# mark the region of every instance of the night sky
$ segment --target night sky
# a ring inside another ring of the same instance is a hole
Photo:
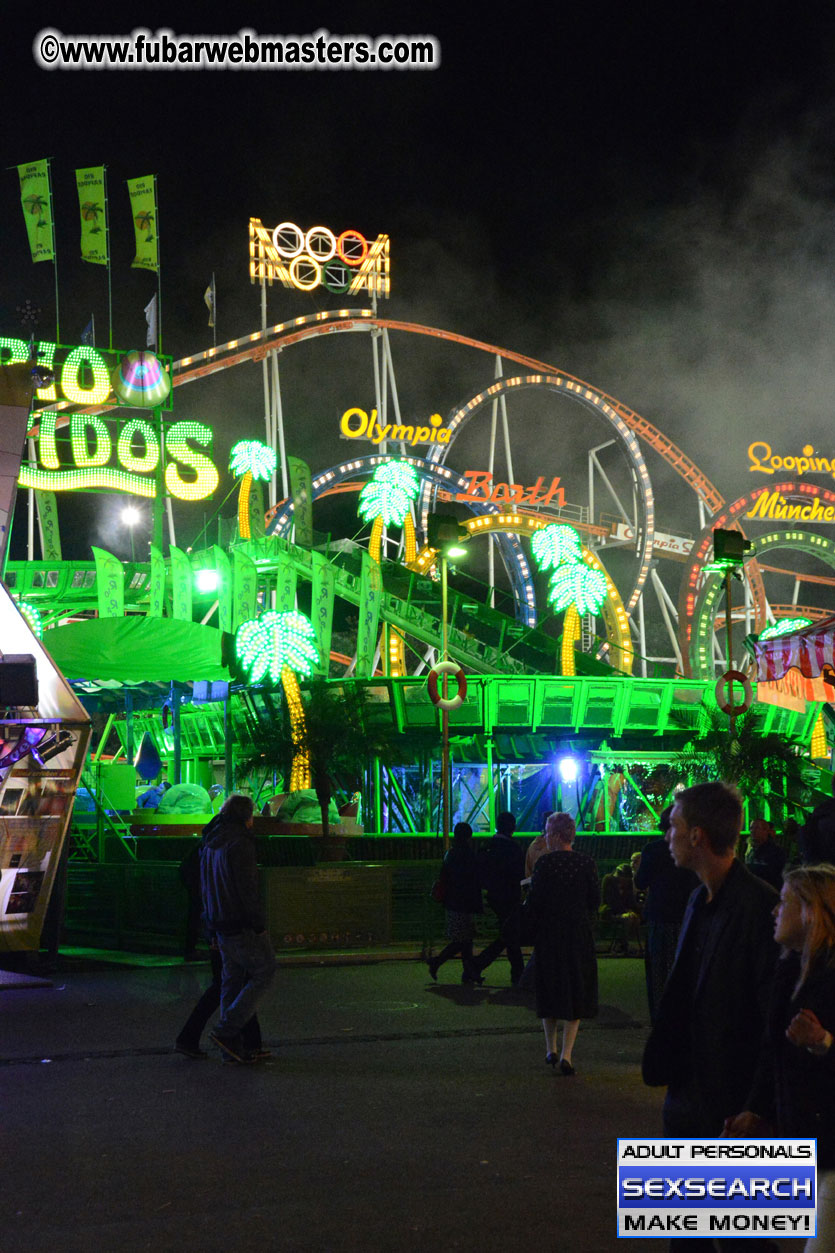
[[[219,343],[258,328],[260,299],[247,274],[247,218],[388,233],[392,241],[392,296],[381,313],[450,330],[538,357],[587,380],[641,413],[679,444],[730,499],[764,481],[748,473],[747,448],[752,439],[769,440],[777,453],[796,453],[806,441],[826,456],[835,454],[831,422],[835,317],[835,169],[831,153],[835,16],[830,5],[517,4],[493,11],[476,4],[435,5],[63,6],[35,10],[14,0],[3,5],[4,167],[52,156],[63,342],[76,342],[93,311],[101,344],[108,319],[104,273],[79,259],[75,167],[108,165],[116,347],[142,347],[153,277],[131,269],[133,235],[125,179],[158,174],[165,352],[177,358],[211,346],[203,291],[217,273]],[[187,34],[284,33],[434,34],[441,44],[442,68],[431,72],[42,71],[32,59],[32,37],[48,25],[68,34],[128,34],[138,26]],[[352,336],[292,349],[280,360],[289,448],[319,470],[345,457],[350,447],[335,437],[339,416],[348,406],[373,404],[369,340]],[[570,500],[583,492],[587,448],[607,437],[575,405],[529,400],[511,414],[518,480],[561,473]],[[492,379],[492,358],[394,335],[392,345],[404,413],[444,413]],[[248,365],[175,393],[177,417],[200,416],[215,428],[214,456],[223,473],[215,507],[233,484],[224,468],[233,439],[263,434],[260,368]],[[28,298],[43,308],[41,336],[54,337],[53,267],[29,262],[15,170],[0,179],[0,334],[20,334],[18,306]],[[660,528],[696,533],[695,497],[655,454],[648,452]],[[121,550],[100,497],[64,528],[66,555],[88,556],[91,541]],[[298,294],[274,287],[269,298],[270,323],[341,303],[325,293]],[[486,463],[484,426],[450,462],[462,470]],[[177,514],[184,544],[202,525],[202,507]],[[345,533],[347,518],[323,507],[316,525]]]

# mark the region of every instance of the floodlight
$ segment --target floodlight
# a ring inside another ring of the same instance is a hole
[[[574,756],[564,756],[558,760],[557,767],[560,777],[563,783],[572,783],[576,782],[579,772],[579,762]]]
[[[211,593],[217,591],[219,584],[219,576],[217,571],[212,569],[203,569],[197,571],[195,575],[195,585],[198,592],[205,593]]]

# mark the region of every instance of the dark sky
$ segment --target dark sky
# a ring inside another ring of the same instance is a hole
[[[257,328],[260,307],[247,275],[247,218],[388,233],[392,240],[392,317],[428,323],[545,359],[611,393],[655,423],[690,454],[729,499],[763,481],[748,474],[746,448],[755,437],[788,454],[810,440],[823,455],[835,454],[831,415],[835,318],[835,176],[831,154],[835,15],[830,4],[516,4],[489,11],[481,4],[130,5],[34,6],[7,0],[3,7],[4,166],[52,156],[63,341],[75,343],[93,310],[101,338],[107,307],[103,274],[78,260],[75,167],[108,164],[117,347],[141,346],[153,280],[130,268],[134,243],[124,179],[155,172],[159,179],[165,350],[176,358],[210,346],[202,294],[213,269],[217,275],[220,342]],[[42,71],[32,60],[32,37],[47,26],[69,34],[128,34],[137,26],[183,34],[299,33],[435,34],[443,64],[434,72]],[[321,469],[345,456],[346,445],[333,437],[342,410],[372,403],[369,342],[355,335],[352,345],[305,345],[281,358],[290,449]],[[404,410],[418,415],[448,409],[492,378],[492,360],[395,337],[392,342]],[[18,333],[16,306],[28,298],[43,306],[43,338],[52,337],[52,267],[29,263],[15,172],[0,179],[0,334]],[[520,478],[544,471],[582,484],[589,426],[575,408],[528,406],[512,417]],[[260,371],[246,366],[176,394],[177,415],[203,417],[216,427],[216,460],[223,466],[233,437],[261,435]],[[692,494],[649,453],[661,527],[692,532],[697,527]],[[339,303],[275,289],[270,294],[270,322]],[[466,468],[480,456],[473,438]]]

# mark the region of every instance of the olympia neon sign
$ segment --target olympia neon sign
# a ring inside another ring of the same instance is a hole
[[[364,291],[386,298],[390,292],[390,238],[383,233],[371,241],[356,229],[345,229],[338,235],[325,226],[314,226],[305,231],[293,222],[282,222],[271,231],[257,218],[249,218],[250,277],[252,282],[265,280],[271,285],[275,281],[300,291],[311,291],[321,286],[332,293],[350,295]]]
[[[50,371],[55,381],[36,390],[33,397],[33,409],[63,401],[76,405],[107,405],[114,406],[123,404],[113,390],[112,379],[124,354],[120,352],[103,350],[89,345],[66,347],[50,341],[37,341],[34,346],[36,362]],[[19,338],[0,337],[0,366],[32,360],[32,353],[28,342]],[[170,392],[165,402],[155,407],[171,409]]]
[[[384,426],[379,423],[377,408],[372,409],[370,414],[356,406],[345,411],[340,420],[340,436],[347,439],[365,439],[377,445],[389,439],[408,444],[412,447],[423,444],[449,444],[452,430],[444,427],[442,417],[436,413],[430,416],[427,424],[420,425],[396,423],[388,423]]]

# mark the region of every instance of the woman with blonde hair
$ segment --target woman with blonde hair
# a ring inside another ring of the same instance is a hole
[[[785,876],[780,900],[775,909],[775,938],[784,948],[777,968],[768,1017],[765,1042],[746,1110],[725,1121],[725,1134],[732,1136],[778,1135],[782,1137],[817,1138],[818,1195],[817,1200],[817,1235],[805,1243],[807,1253],[835,1250],[835,1046],[835,866],[823,864],[792,869]]]
[[[547,849],[536,861],[531,884],[530,903],[535,921],[534,955],[537,1014],[542,1020],[546,1041],[546,1063],[566,1076],[573,1076],[572,1052],[581,1018],[594,1017],[598,1011],[596,958],[593,933],[593,920],[601,897],[595,863],[591,857],[573,850],[576,823],[567,813],[554,813],[548,817],[544,836]],[[557,1053],[557,1037],[560,1023],[563,1027],[561,1049]]]

